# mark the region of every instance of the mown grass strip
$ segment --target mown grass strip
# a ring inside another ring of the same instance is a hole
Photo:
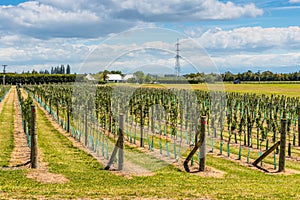
[[[223,90],[229,92],[251,93],[260,94],[272,95],[273,94],[280,95],[284,95],[292,97],[300,97],[300,93],[299,92],[300,88],[300,84],[277,83],[267,84],[269,83],[253,84],[252,83],[238,84],[228,83],[224,82],[226,83],[206,84],[207,83],[199,84],[145,84],[141,85],[131,84],[126,84],[126,86],[139,87],[162,88],[166,88],[166,85],[168,88],[187,89],[202,90],[206,91],[210,88],[217,88],[217,90]],[[117,84],[113,83],[115,84],[109,84],[111,85],[124,86],[124,84]]]
[[[5,167],[9,165],[10,156],[14,146],[13,140],[14,140],[13,134],[14,128],[14,111],[15,113],[13,102],[13,92],[15,91],[11,91],[10,95],[7,99],[3,107],[3,109],[0,115],[0,165],[1,167]]]

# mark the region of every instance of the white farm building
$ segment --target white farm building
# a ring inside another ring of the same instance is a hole
[[[126,74],[123,79],[125,81],[129,80],[127,79],[132,79],[132,78],[136,79],[136,76],[132,74]]]
[[[106,82],[107,80],[107,82],[116,83],[123,82],[123,77],[119,74],[107,74]]]

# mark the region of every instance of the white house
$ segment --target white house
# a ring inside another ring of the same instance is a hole
[[[106,82],[107,80],[107,82],[116,83],[123,82],[123,79],[121,75],[119,74],[107,74]]]
[[[132,74],[126,74],[123,79],[125,81],[129,80],[127,79],[135,78],[136,80],[136,76]]]
[[[89,81],[95,81],[96,79],[90,74],[88,74],[85,78]]]

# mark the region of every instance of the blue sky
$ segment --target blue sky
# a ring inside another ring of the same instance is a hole
[[[182,74],[196,71],[215,72],[223,72],[229,70],[235,73],[247,71],[268,70],[276,72],[291,72],[300,71],[300,0],[255,0],[251,1],[241,0],[228,1],[224,0],[169,0],[152,2],[144,0],[126,0],[122,1],[112,0],[42,0],[38,1],[0,0],[0,59],[2,64],[8,64],[8,71],[17,72],[45,69],[62,64],[70,64],[75,72],[95,72],[108,68],[130,71],[152,68],[151,72],[164,73],[168,68],[171,72],[175,66],[174,54],[176,39],[180,39],[182,55]]]
[[[0,3],[0,5],[19,5],[17,4],[21,3],[26,1],[20,0],[1,0]]]

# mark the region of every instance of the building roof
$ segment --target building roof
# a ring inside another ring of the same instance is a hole
[[[123,79],[121,75],[119,74],[107,74],[107,79],[105,80],[110,81],[122,81]]]
[[[90,74],[88,74],[86,77],[89,81],[92,81],[97,80]]]
[[[136,76],[132,74],[126,74],[123,79],[126,81],[131,78],[136,78]]]

